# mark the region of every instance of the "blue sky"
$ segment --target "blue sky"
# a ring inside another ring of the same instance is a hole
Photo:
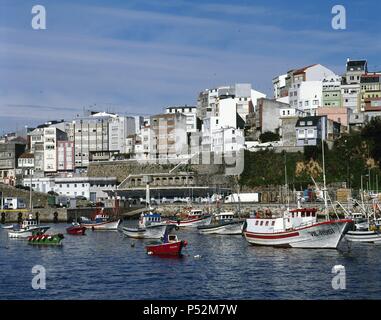
[[[256,1],[164,1],[154,0],[120,1],[28,0],[0,0],[0,134],[54,119],[68,119],[83,112],[83,108],[96,104],[99,108],[126,114],[152,114],[160,112],[166,105],[181,104],[195,104],[198,92],[206,88],[239,82],[250,82],[256,90],[271,94],[271,81],[273,77],[290,69],[319,62],[341,75],[344,70],[346,58],[367,58],[370,69],[381,69],[380,13],[381,4],[378,0],[336,1],[282,1],[278,0]],[[331,9],[336,4],[343,4],[347,11],[347,31],[338,31],[331,28]],[[31,28],[31,7],[36,4],[44,5],[47,12],[47,29],[38,31]]]

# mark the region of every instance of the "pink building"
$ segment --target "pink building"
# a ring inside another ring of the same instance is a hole
[[[339,123],[343,126],[348,127],[349,124],[350,110],[349,108],[337,107],[321,107],[317,109],[317,115],[320,116],[327,116],[328,119]]]
[[[58,141],[57,144],[57,167],[58,171],[73,171],[74,169],[74,142],[72,141]]]

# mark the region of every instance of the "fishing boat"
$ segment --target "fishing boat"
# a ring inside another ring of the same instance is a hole
[[[67,233],[71,235],[85,235],[86,227],[82,226],[78,223],[73,223],[71,227],[66,228]]]
[[[324,185],[323,192],[324,202],[325,208],[323,214],[326,220],[318,221],[316,208],[301,208],[299,204],[297,209],[289,210],[289,199],[288,202],[288,208],[283,212],[281,217],[272,218],[272,216],[264,218],[259,216],[247,219],[245,224],[243,233],[246,239],[250,244],[264,246],[303,248],[319,248],[336,249],[350,227],[353,223],[353,219],[340,219],[337,215],[337,219],[331,219],[328,209],[328,202],[325,172],[324,145],[324,140],[322,140],[323,176]],[[288,199],[288,190],[286,164],[285,170],[287,194]]]
[[[170,231],[168,230],[171,229],[171,225],[166,223],[161,220],[161,215],[154,213],[151,212],[147,213],[142,213],[139,219],[138,227],[134,228],[128,227],[123,227],[122,232],[127,236],[132,238],[143,239],[160,239],[164,237],[166,231]]]
[[[181,254],[182,249],[187,246],[187,241],[183,240],[178,240],[177,235],[168,235],[167,232],[163,240],[158,242],[153,242],[149,244],[145,247],[146,249],[147,254],[151,255],[172,256],[180,256]]]
[[[350,219],[344,219],[317,221],[317,210],[314,208],[299,208],[294,210],[286,211],[281,218],[258,218],[260,217],[246,219],[243,233],[246,239],[250,244],[262,246],[286,247],[299,248],[327,248],[336,249],[353,221]]]
[[[196,228],[199,226],[208,225],[210,224],[212,220],[212,216],[209,214],[205,213],[201,210],[191,210],[189,213],[182,217],[180,215],[180,218],[176,220],[169,220],[169,223],[174,224],[175,224],[179,227],[183,227]]]
[[[8,234],[9,238],[18,238],[25,239],[31,236],[38,234],[42,234],[46,232],[50,227],[48,226],[43,226],[39,225],[37,220],[32,218],[32,214],[30,214],[28,219],[23,220],[23,221],[20,227],[20,225],[15,225],[12,229],[8,229]]]
[[[234,218],[235,214],[232,212],[222,212],[215,215],[215,222],[208,225],[198,226],[197,228],[200,234],[210,234],[233,235],[238,235],[242,234],[243,225],[245,220],[239,219]]]
[[[365,213],[367,219],[363,219],[362,223],[356,223],[354,229],[347,232],[345,239],[350,242],[371,243],[381,243],[381,231],[380,222],[378,218],[377,220],[377,215],[380,211],[380,207],[378,203],[377,199],[372,199],[373,205],[373,213],[366,210],[364,204],[364,200],[360,206],[361,210]]]
[[[45,234],[39,235],[35,235],[28,237],[28,243],[34,245],[61,245],[64,238],[63,234],[59,234],[61,233],[57,234],[50,234],[52,235]]]
[[[92,219],[89,219],[85,217],[81,217],[81,221],[80,224],[82,227],[86,227],[87,229],[96,230],[117,230],[120,223],[120,219],[115,219],[117,220],[112,219],[109,215],[105,214],[104,213],[104,208],[97,208],[97,209]]]

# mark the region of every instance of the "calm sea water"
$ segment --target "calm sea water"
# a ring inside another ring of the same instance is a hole
[[[163,258],[147,255],[144,249],[145,241],[126,238],[119,232],[87,231],[86,237],[65,235],[62,247],[35,247],[22,240],[8,239],[6,230],[0,230],[0,299],[366,299],[381,299],[381,274],[380,270],[381,246],[366,244],[353,244],[349,247],[344,241],[338,250],[319,250],[281,249],[251,246],[240,236],[199,235],[196,231],[177,231],[179,238],[187,240],[189,244],[182,258]],[[346,269],[346,290],[338,291],[332,289],[332,269],[333,265],[344,265]],[[31,282],[34,275],[31,268],[36,265],[43,265],[46,270],[46,290],[32,290]],[[51,232],[65,232],[66,224],[51,225]],[[200,255],[199,259],[194,257]]]

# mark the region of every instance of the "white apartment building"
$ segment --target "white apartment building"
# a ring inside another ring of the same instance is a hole
[[[92,113],[89,117],[78,118],[72,121],[70,130],[73,132],[73,140],[75,144],[75,168],[84,168],[88,166],[91,161],[102,161],[109,160],[110,156],[109,141],[109,127],[110,119],[119,117],[117,115],[103,112],[96,113]]]
[[[185,115],[186,119],[187,133],[192,133],[197,132],[197,110],[196,106],[189,106],[185,105],[183,106],[170,106],[166,108],[165,113],[181,113]]]
[[[318,107],[322,106],[322,101],[323,79],[324,79],[330,76],[335,76],[334,72],[327,68],[319,64],[315,64],[304,68],[292,71],[290,76],[289,101],[291,107],[301,109],[311,115],[315,115]]]
[[[236,84],[231,86],[222,86],[217,88],[204,90],[199,95],[197,105],[197,116],[202,120],[211,116],[219,116],[222,107],[219,105],[220,101],[230,98],[235,100],[236,106],[236,111],[245,122],[247,114],[256,110],[257,103],[257,99],[266,97],[266,95],[258,91],[252,89],[251,84]]]
[[[136,119],[132,117],[119,116],[115,117],[111,117],[109,123],[109,150],[112,152],[116,152],[125,154],[127,153],[126,138],[136,132]]]
[[[278,99],[289,96],[288,95],[288,90],[286,87],[286,82],[287,74],[283,74],[274,78],[272,82],[273,82],[273,97],[276,99]]]
[[[211,152],[218,153],[223,153],[236,152],[240,150],[240,149],[244,149],[245,143],[243,131],[244,130],[229,127],[225,128],[221,128],[213,131],[211,147]]]

